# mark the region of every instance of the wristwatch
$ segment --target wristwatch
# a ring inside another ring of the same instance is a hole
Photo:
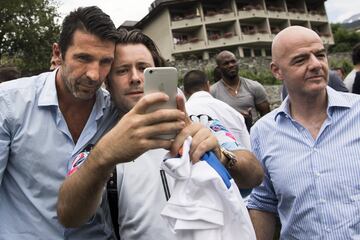
[[[222,147],[220,147],[220,150],[221,152],[225,157],[227,161],[225,164],[225,167],[230,170],[231,169],[234,167],[237,161],[237,158],[235,154],[228,150]]]

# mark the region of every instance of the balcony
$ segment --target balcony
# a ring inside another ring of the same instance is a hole
[[[269,18],[278,19],[287,19],[288,17],[286,12],[279,12],[273,11],[269,11],[268,10],[267,15]]]
[[[174,52],[180,52],[198,50],[203,49],[205,46],[205,41],[196,37],[192,37],[194,38],[191,38],[187,41],[180,41],[174,45]]]
[[[200,16],[198,16],[194,14],[188,14],[190,15],[186,15],[183,17],[174,17],[171,22],[171,26],[173,29],[178,28],[185,28],[185,27],[201,25],[202,22]]]
[[[259,31],[257,32],[253,32],[243,33],[242,38],[243,42],[255,42],[259,41],[264,42],[271,42],[272,40],[271,34],[265,31]]]
[[[208,10],[205,14],[205,20],[207,23],[212,22],[216,22],[221,21],[234,19],[235,15],[232,9],[226,8],[224,9],[218,10],[216,11],[212,10]]]
[[[239,44],[239,36],[235,35],[234,33],[228,32],[226,34],[225,32],[222,36],[217,34],[211,35],[208,37],[209,41],[209,47],[216,47],[227,46],[232,45]]]
[[[328,21],[325,11],[317,10],[309,10],[308,13],[307,18],[311,21],[319,21],[324,22]]]
[[[246,5],[238,8],[238,15],[240,19],[256,17],[266,17],[266,13],[262,6],[263,5],[258,4],[256,5]]]
[[[306,19],[307,17],[307,15],[304,9],[294,8],[288,8],[288,15],[290,19],[299,20]]]

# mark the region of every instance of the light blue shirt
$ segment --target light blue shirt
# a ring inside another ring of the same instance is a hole
[[[328,99],[327,116],[315,141],[309,131],[291,117],[288,106],[289,102],[287,97],[279,108],[266,115],[255,124],[251,130],[251,143],[254,153],[261,162],[265,170],[265,177],[263,183],[253,190],[247,208],[277,213],[280,218],[282,226],[281,233],[281,239],[309,239],[313,240],[320,239],[333,240],[346,239],[360,239],[360,97],[353,94],[337,92],[327,86]]]
[[[28,78],[24,78],[0,84],[0,239],[18,240],[88,239],[113,239],[111,226],[103,219],[108,219],[108,214],[100,214],[85,226],[78,229],[65,230],[58,221],[56,210],[56,206],[59,188],[66,176],[69,162],[85,147],[90,143],[94,143],[100,134],[95,135],[99,128],[100,123],[105,125],[104,121],[110,101],[108,93],[102,90],[97,91],[96,102],[89,118],[76,144],[75,145],[63,116],[59,108],[55,83],[55,71]]]

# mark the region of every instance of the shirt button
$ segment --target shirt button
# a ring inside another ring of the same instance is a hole
[[[330,232],[332,230],[330,228],[326,227],[325,230],[326,232]]]
[[[322,176],[321,175],[319,172],[315,172],[315,176],[318,177]]]
[[[326,200],[324,199],[320,199],[320,203],[324,204],[325,202],[326,204]]]

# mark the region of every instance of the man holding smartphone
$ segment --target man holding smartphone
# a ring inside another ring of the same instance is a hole
[[[60,190],[58,209],[59,220],[67,227],[75,227],[83,224],[93,217],[97,217],[95,213],[103,194],[103,189],[115,166],[118,173],[119,215],[120,235],[125,239],[175,239],[173,235],[159,214],[166,203],[159,172],[159,167],[164,155],[169,151],[173,155],[177,154],[187,136],[193,137],[190,153],[190,157],[194,163],[206,152],[213,150],[226,166],[229,160],[221,151],[217,139],[212,135],[210,130],[198,124],[191,124],[184,112],[184,101],[177,96],[178,109],[164,109],[149,113],[145,112],[151,105],[168,101],[168,96],[162,93],[156,93],[143,96],[143,87],[144,81],[143,72],[146,67],[164,66],[164,62],[152,40],[137,30],[129,32],[125,30],[121,33],[121,38],[116,46],[115,59],[107,84],[115,104],[122,116],[121,120],[98,142],[83,165],[66,179]],[[240,148],[229,138],[228,146],[233,146],[235,157],[230,171],[237,183],[245,187],[254,187],[261,182],[263,174],[262,169],[255,157],[249,152]],[[178,132],[175,139],[169,140],[156,138],[159,134],[173,132]]]

